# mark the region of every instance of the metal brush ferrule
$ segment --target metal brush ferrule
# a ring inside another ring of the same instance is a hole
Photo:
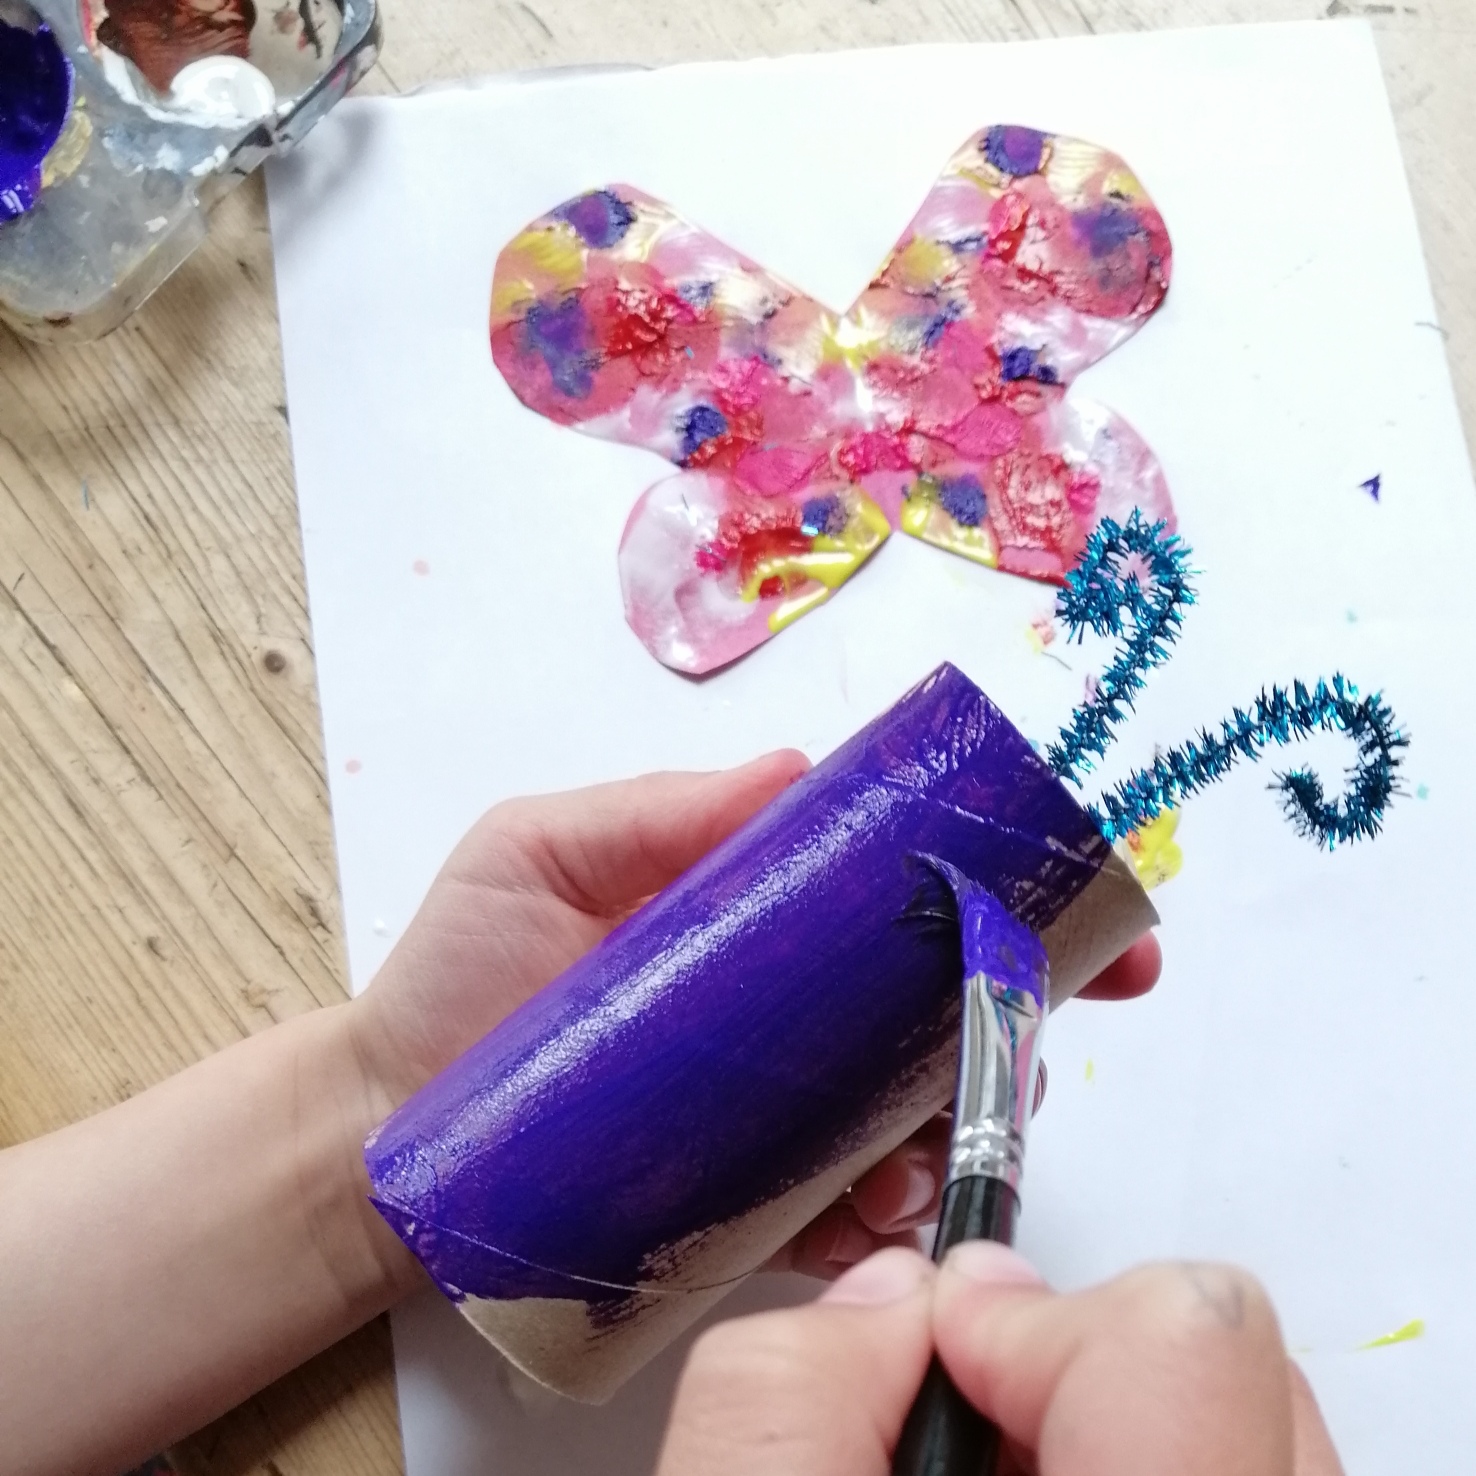
[[[1024,1159],[1025,1136],[1032,1110],[1046,1010],[1028,990],[1010,988],[980,972],[965,980],[960,1065],[947,1179],[949,1183],[972,1175],[1000,1179],[1018,1194]]]

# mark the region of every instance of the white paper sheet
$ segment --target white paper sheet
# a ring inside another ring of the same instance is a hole
[[[1476,552],[1476,501],[1372,39],[1361,25],[1322,24],[853,54],[531,83],[343,105],[269,179],[290,409],[352,974],[366,985],[456,838],[494,800],[663,766],[716,767],[784,743],[822,755],[944,657],[961,664],[1031,735],[1047,739],[1081,695],[1086,653],[1056,645],[1071,670],[1033,652],[1025,628],[1053,594],[897,536],[836,599],[727,672],[696,685],[657,666],[622,624],[616,540],[634,497],[670,469],[650,454],[585,438],[525,411],[492,367],[485,326],[496,252],[524,223],[575,192],[615,180],[640,186],[837,308],[858,292],[958,142],[984,123],[1010,120],[1083,136],[1121,152],[1155,196],[1176,244],[1168,305],[1137,338],[1086,374],[1080,390],[1126,414],[1162,458],[1199,569],[1200,605],[1117,750],[1120,769],[1227,712],[1266,682],[1341,670],[1386,694],[1414,736],[1405,797],[1379,842],[1324,855],[1291,833],[1258,771],[1241,771],[1184,812],[1184,872],[1158,893],[1167,966],[1156,994],[1129,1006],[1072,1005],[1051,1025],[1051,1097],[1032,1142],[1022,1243],[1055,1282],[1072,1287],[1153,1255],[1224,1257],[1248,1264],[1269,1284],[1354,1475],[1465,1472],[1475,1440],[1476,1312],[1473,1094],[1476,1024],[1465,953],[1476,809],[1466,753],[1475,718],[1465,562]],[[445,1305],[430,1297],[397,1314],[396,1334],[409,1476],[648,1469],[677,1360],[669,1354],[603,1411],[526,1408],[499,1383],[494,1360]],[[1420,1341],[1355,1351],[1416,1317],[1429,1329]],[[796,1295],[792,1281],[745,1290],[748,1301]],[[1380,472],[1381,502],[1358,488]]]

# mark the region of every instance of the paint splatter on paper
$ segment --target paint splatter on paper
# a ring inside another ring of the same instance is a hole
[[[741,657],[829,597],[897,530],[995,569],[1060,583],[1102,517],[1124,518],[1135,507],[1172,522],[1172,506],[1160,466],[1142,439],[1110,409],[1065,396],[1073,378],[1132,335],[1157,310],[1167,290],[1172,249],[1161,217],[1123,160],[1091,143],[1000,125],[972,136],[954,156],[876,276],[844,315],[833,312],[635,188],[617,184],[573,198],[532,223],[499,254],[493,281],[491,336],[494,360],[521,401],[560,424],[654,450],[683,469],[644,494],[630,515],[618,554],[627,620],[664,664],[696,674]]]
[[[1182,851],[1175,839],[1180,817],[1178,809],[1168,808],[1151,820],[1129,832],[1119,844],[1119,853],[1131,864],[1144,890],[1151,890],[1176,876],[1182,868],[1183,858]]]
[[[1382,482],[1381,475],[1377,474],[1360,484],[1360,488],[1370,496],[1375,503],[1379,502]]]
[[[1358,1346],[1358,1351],[1362,1351],[1391,1346],[1419,1339],[1425,1335],[1426,1325],[1423,1319],[1414,1319],[1394,1331],[1371,1340]]]

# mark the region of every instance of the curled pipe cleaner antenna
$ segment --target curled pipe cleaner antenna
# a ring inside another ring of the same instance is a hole
[[[1328,847],[1377,834],[1387,804],[1397,791],[1397,772],[1408,741],[1380,694],[1361,698],[1356,687],[1338,674],[1310,690],[1296,681],[1290,694],[1277,686],[1259,694],[1248,713],[1237,707],[1215,735],[1204,729],[1198,737],[1163,754],[1105,793],[1089,810],[1109,841],[1117,840],[1224,775],[1242,757],[1255,760],[1268,745],[1286,745],[1318,730],[1344,732],[1353,739],[1358,753],[1342,797],[1328,802],[1319,776],[1302,767],[1275,776],[1285,812],[1300,833]],[[1105,671],[1092,698],[1078,708],[1046,755],[1055,772],[1077,784],[1111,742],[1114,726],[1130,711],[1147,672],[1164,661],[1179,632],[1183,608],[1195,601],[1188,579],[1189,549],[1161,522],[1149,523],[1135,510],[1125,526],[1103,519],[1058,598],[1057,612],[1078,641],[1086,629],[1124,637],[1118,652]],[[1136,555],[1150,576],[1149,588],[1122,562]]]
[[[1328,847],[1377,834],[1387,802],[1398,792],[1396,775],[1408,739],[1399,731],[1394,715],[1379,693],[1360,699],[1357,688],[1337,674],[1329,682],[1319,680],[1311,691],[1296,681],[1290,694],[1277,686],[1258,695],[1249,713],[1237,707],[1216,736],[1204,731],[1194,740],[1166,752],[1103,795],[1091,812],[1108,840],[1115,841],[1170,806],[1221,778],[1242,756],[1253,760],[1270,744],[1284,745],[1318,730],[1344,732],[1354,740],[1358,752],[1342,798],[1329,803],[1318,775],[1304,768],[1278,774],[1273,787],[1281,791],[1284,811],[1300,833]]]
[[[1105,517],[1089,538],[1081,559],[1069,573],[1057,602],[1057,613],[1078,643],[1087,628],[1100,635],[1125,636],[1119,651],[1100,678],[1094,696],[1076,710],[1046,755],[1058,775],[1080,785],[1081,777],[1106,750],[1115,726],[1131,709],[1148,671],[1165,661],[1179,632],[1183,608],[1195,601],[1188,579],[1189,550],[1163,521],[1149,523],[1135,508],[1125,526]],[[1151,577],[1147,589],[1134,570],[1122,571],[1123,562],[1135,554]]]

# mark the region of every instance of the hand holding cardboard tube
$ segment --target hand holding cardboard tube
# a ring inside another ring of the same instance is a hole
[[[619,919],[698,860],[808,768],[802,755],[781,752],[727,773],[652,775],[594,789],[507,803],[483,818],[453,855],[371,989],[356,1000],[279,1023],[84,1121],[0,1152],[0,1205],[24,1205],[24,1214],[0,1215],[0,1296],[7,1336],[0,1340],[0,1476],[121,1471],[192,1432],[423,1285],[418,1264],[370,1206],[361,1144],[385,1114],[607,934]],[[918,1170],[937,1176],[945,1135],[930,1127],[886,1157],[785,1249],[791,1266],[829,1277],[926,1213],[914,1210]],[[1145,938],[1099,976],[1095,990],[1107,998],[1142,992],[1158,974],[1158,948]]]
[[[583,790],[511,801],[487,813],[459,844],[369,991],[355,1003],[357,1034],[384,1116],[594,945],[650,895],[658,892],[810,768],[800,752],[782,749],[727,772],[655,774]],[[947,1120],[934,1120],[883,1159],[782,1250],[772,1267],[829,1279],[899,1236],[911,1244],[911,1230],[935,1217],[948,1141]],[[1121,1000],[1145,993],[1157,979],[1161,960],[1156,939],[1151,934],[1137,941],[1079,994],[1082,999]]]
[[[956,898],[944,874],[964,876],[1039,937],[1049,962],[1053,1005],[1079,992],[1158,921],[1137,880],[1031,743],[961,670],[944,663],[760,810],[628,916],[610,918],[607,899],[574,877],[588,949],[462,1053],[379,1124],[364,1147],[373,1204],[443,1291],[516,1366],[562,1394],[599,1403],[746,1276],[764,1267],[947,1106],[956,1085],[962,948]],[[605,928],[591,932],[590,903],[606,906]],[[522,849],[537,854],[538,835],[523,833]],[[641,890],[624,875],[623,896]]]

